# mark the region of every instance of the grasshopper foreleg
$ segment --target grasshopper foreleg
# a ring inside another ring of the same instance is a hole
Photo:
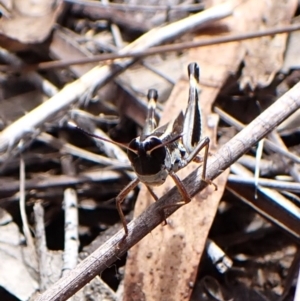
[[[120,192],[116,198],[116,203],[118,212],[125,232],[125,238],[128,234],[128,229],[127,224],[121,205],[125,198],[129,193],[132,190],[137,186],[140,181],[138,178],[137,178],[132,181]]]

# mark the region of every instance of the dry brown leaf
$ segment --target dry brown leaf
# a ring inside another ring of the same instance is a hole
[[[295,32],[290,33],[286,49],[286,51],[284,59],[284,63],[281,70],[283,73],[287,73],[292,69],[300,69],[300,62],[299,49],[300,37],[300,33],[299,31],[295,31]],[[297,23],[300,22],[300,18],[296,17],[293,23]]]
[[[209,187],[199,195],[194,198],[191,203],[184,206],[169,218],[167,226],[157,228],[129,252],[126,268],[124,300],[188,300],[190,296],[196,276],[200,259],[203,251],[207,235],[213,220],[226,183],[227,174],[226,172],[213,181],[218,185],[218,191],[214,192],[213,188]],[[200,80],[211,85],[202,85],[201,103],[204,120],[204,131],[211,139],[210,152],[217,148],[215,141],[216,137],[217,116],[211,112],[213,103],[220,89],[230,73],[235,73],[245,52],[239,42],[196,49],[190,52],[189,61],[195,61],[200,64],[201,72]],[[165,108],[162,123],[167,122],[171,116],[175,116],[180,110],[184,109],[187,101],[188,82],[186,78],[179,81],[175,86],[172,94]],[[153,201],[145,189],[142,188],[135,209],[135,215],[139,215]],[[220,23],[229,27],[245,21],[238,15]],[[158,195],[162,195],[175,185],[169,180],[162,187],[157,189]],[[191,164],[178,173],[182,179],[195,168],[195,164]]]
[[[18,0],[10,1],[8,8],[8,16],[6,13],[0,21],[0,46],[13,51],[23,50],[30,44],[39,43],[45,40],[50,33],[54,23],[60,12],[62,7],[62,1],[53,0],[51,1],[46,0],[42,1]]]
[[[164,227],[158,227],[148,236],[129,252],[125,275],[125,287],[124,300],[184,300],[188,297],[191,290],[190,283],[193,283],[196,274],[199,261],[199,257],[204,246],[206,236],[203,232],[204,228],[210,229],[210,221],[215,217],[211,213],[210,207],[216,207],[218,202],[219,197],[214,197],[213,201],[207,195],[213,188],[210,187],[193,199],[191,203],[183,207],[168,219],[168,225]],[[186,78],[177,83],[168,103],[166,107],[164,116],[168,119],[171,116],[176,116],[176,112],[186,105],[188,86],[188,82]],[[148,194],[146,190],[142,189],[139,196],[138,203],[134,214],[138,215],[154,201]],[[157,195],[162,195],[175,184],[169,179],[163,186],[156,189]],[[182,178],[196,168],[197,164],[191,164],[177,174]],[[225,184],[217,180],[216,183],[219,187],[217,194],[222,194],[222,187]],[[197,256],[196,265],[192,263],[194,256]],[[209,202],[210,206],[206,206]]]
[[[240,84],[242,90],[248,85],[254,90],[256,86],[264,87],[269,85],[273,79],[275,75],[281,68],[283,64],[283,60],[288,34],[282,34],[278,35],[262,37],[262,38],[247,40],[243,42],[246,52],[244,60],[245,65]],[[238,29],[244,31],[262,30],[268,28],[283,26],[291,23],[291,20],[295,13],[297,6],[297,0],[277,1],[261,0],[263,1],[246,1],[243,6],[240,12],[244,16],[245,20],[244,26],[237,26]],[[255,12],[255,14],[249,13],[251,12]]]

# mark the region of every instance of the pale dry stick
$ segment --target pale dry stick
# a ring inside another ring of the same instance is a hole
[[[119,160],[120,164],[127,164],[129,165],[130,163],[126,153],[118,146],[114,144],[110,143],[104,143],[98,139],[96,138],[94,138],[94,140],[97,144],[101,144],[102,145],[105,152],[109,157],[111,157],[115,158]],[[105,132],[98,128],[93,131],[93,133],[94,135],[102,137],[107,139],[110,140],[110,138]]]
[[[65,216],[64,237],[63,269],[62,272],[63,277],[67,272],[75,267],[78,263],[79,234],[78,225],[78,202],[77,193],[75,189],[68,186],[64,191],[64,198],[63,203]],[[64,174],[71,176],[75,174],[74,167],[72,163],[72,158],[69,154],[61,157],[61,164]]]
[[[119,26],[115,23],[112,22],[110,25],[110,29],[112,37],[113,37],[114,43],[118,49],[122,48],[124,43],[123,42],[122,35]],[[109,5],[109,4],[108,0],[101,0],[103,1],[98,1],[105,7],[103,8],[107,8]]]
[[[300,162],[300,157],[279,146],[267,138],[265,140],[265,145],[271,149],[273,151],[282,155],[299,164]],[[214,110],[222,119],[223,120],[229,124],[234,126],[237,130],[241,131],[246,125],[242,123],[235,119],[220,108],[215,106]]]
[[[122,72],[126,68],[133,64],[137,60],[133,59],[128,59],[124,60],[119,60],[110,65],[102,66],[97,66],[74,82],[65,86],[60,92],[3,130],[0,134],[0,152],[6,152],[2,159],[6,159],[12,155],[10,151],[21,139],[40,129],[44,123],[62,112],[84,95],[90,94],[95,90],[106,83],[114,76]],[[176,38],[197,27],[207,25],[215,21],[228,16],[232,14],[234,7],[229,3],[226,3],[210,8],[202,12],[170,24],[163,27],[154,29],[145,34],[135,41],[121,50],[120,53],[125,54],[134,51],[142,51],[151,47],[165,42],[168,40]]]
[[[91,137],[99,148],[101,148],[106,155],[113,158],[117,159],[122,164],[130,164],[129,160],[126,153],[119,146],[115,144],[109,143],[105,143],[95,136],[99,136],[105,138],[103,139],[111,140],[109,136],[105,132],[98,128],[93,127],[89,127],[86,131],[93,134]],[[70,117],[72,121],[68,125],[74,127],[72,120],[85,132],[86,125],[90,125],[94,117],[93,115],[87,112],[80,110],[73,111]]]
[[[286,190],[295,192],[300,193],[300,183],[296,182],[289,182],[277,180],[263,178],[259,178],[257,184],[260,186],[267,188],[271,188],[277,190]],[[229,175],[228,177],[228,181],[235,183],[245,184],[250,185],[256,185],[256,181],[255,178],[251,177],[236,175]]]
[[[259,186],[256,186],[257,191],[263,195],[267,196],[268,204],[270,206],[264,206],[264,209],[261,208],[252,204],[247,203],[254,208],[254,210],[260,213],[264,216],[266,216],[276,224],[276,220],[273,216],[272,212],[274,212],[274,206],[276,207],[281,206],[281,211],[284,210],[288,211],[290,216],[293,216],[300,221],[300,209],[291,201],[285,197],[277,190]],[[244,178],[250,178],[254,179],[253,177],[253,173],[248,170],[244,167],[238,163],[231,164],[231,171],[235,174],[240,177],[240,183],[245,183]],[[259,203],[262,204],[263,200]],[[298,187],[299,189],[299,184]]]
[[[63,141],[50,135],[46,133],[41,133],[37,138],[38,141],[45,143],[58,150],[63,154],[70,154],[74,156],[99,164],[106,166],[111,166],[112,169],[116,168],[124,170],[124,169],[131,170],[132,168],[130,164],[122,164],[119,160],[110,158],[90,152]]]
[[[233,262],[230,257],[228,257],[225,253],[215,242],[208,238],[206,241],[206,250],[207,254],[216,268],[217,268],[218,272],[223,274],[232,268]]]
[[[118,166],[125,165],[131,166],[127,155],[124,150],[119,147],[118,145],[110,143],[103,143],[103,141],[96,137],[101,137],[108,140],[112,140],[110,138],[105,132],[98,128],[91,128],[87,130],[94,135],[92,136],[91,136],[95,143],[108,157],[113,158],[112,160],[117,159],[118,163]],[[86,124],[91,124],[90,119],[92,120],[94,116],[89,113],[79,110],[77,110],[76,113],[71,115],[71,119],[75,121],[79,126],[80,127],[84,128],[85,123]],[[125,171],[126,173],[130,179],[133,179],[131,175],[132,174]]]
[[[51,97],[60,91],[50,82],[37,73],[38,72],[31,71],[26,74],[26,78],[31,82],[39,89],[44,92],[47,96]],[[13,66],[20,66],[24,65],[24,62],[17,56],[11,53],[5,49],[1,47],[0,48],[0,55],[5,61],[6,62]]]
[[[161,224],[163,217],[160,209],[168,207],[167,216],[176,211],[179,207],[171,206],[179,202],[180,196],[178,190],[174,187],[159,200],[150,206],[138,217],[128,224],[129,235],[124,239],[124,232],[121,230],[82,262],[65,277],[60,280],[38,298],[39,301],[59,301],[66,300],[93,278],[100,273],[118,259],[130,248],[139,241],[157,226]],[[216,154],[209,158],[206,173],[207,178],[213,180],[241,156],[260,140],[264,137],[275,127],[294,112],[300,108],[300,82],[286,93],[254,120],[245,128],[227,143],[220,148]],[[189,195],[193,196],[204,188],[207,184],[201,181],[202,169],[198,168],[183,181]]]
[[[254,174],[255,184],[255,198],[257,198],[258,180],[259,182],[260,172],[260,162],[262,158],[263,154],[264,146],[265,137],[264,139],[260,140],[258,144],[257,143],[256,152],[256,156],[255,154],[256,161]]]
[[[93,138],[95,142],[98,147],[103,149],[104,153],[109,157],[111,157],[117,159],[122,164],[130,164],[127,155],[118,145],[111,143],[103,143],[103,141],[96,137],[98,136],[108,140],[112,140],[110,138],[105,132],[98,128],[92,128],[94,129],[89,128],[86,133],[88,133],[94,134],[90,137]],[[78,114],[71,116],[72,121],[74,120],[79,127],[83,132],[85,131],[84,126],[81,126],[81,124],[89,124],[91,119],[94,117],[92,114],[86,112],[78,111],[79,114]],[[73,126],[72,122],[68,124],[72,127],[75,127]]]
[[[44,209],[40,201],[37,201],[34,205],[33,210],[34,214],[35,226],[35,235],[36,249],[39,268],[39,288],[42,292],[46,290],[47,288],[47,284],[49,283],[47,275],[48,275],[47,270],[48,272],[47,259],[47,252],[45,231],[44,224],[45,226],[44,219]]]
[[[25,190],[34,189],[41,189],[54,187],[75,185],[84,183],[93,182],[98,182],[110,180],[111,181],[115,181],[119,180],[121,176],[119,172],[111,170],[101,170],[96,170],[84,172],[75,176],[62,175],[52,176],[48,176],[43,178],[37,179],[30,179],[25,182]],[[0,183],[0,192],[15,192],[19,190],[20,181],[16,180],[7,180],[9,181],[2,180]]]
[[[78,207],[78,201],[76,189],[68,187],[64,191],[64,201],[63,201],[65,216],[64,249],[63,256],[63,260],[62,277],[66,275],[69,271],[76,267],[79,261],[79,233],[78,226],[79,228]],[[72,160],[72,156],[66,155],[61,158],[61,163],[63,171],[66,175],[74,175],[75,171],[74,166]],[[84,299],[83,293],[85,291],[81,290],[75,294],[75,295],[68,299],[69,301],[76,300],[80,300]],[[101,283],[101,286],[105,286],[102,279],[99,279],[99,283]],[[112,291],[108,291],[106,288],[106,291],[110,292]]]
[[[65,214],[64,241],[63,264],[62,273],[62,277],[68,274],[69,271],[76,267],[78,263],[79,234],[78,233],[78,204],[76,190],[72,188],[66,188],[64,191],[64,210]],[[75,301],[77,297],[81,299],[83,298],[82,291],[80,291],[76,293],[76,296],[69,297],[69,301]]]
[[[263,158],[260,162],[260,169],[262,174],[264,175],[269,174],[275,171],[275,170],[280,172],[278,173],[283,173],[280,171],[285,170],[285,166],[283,166],[282,162],[278,162],[280,163],[275,166],[273,164],[272,160],[270,160],[267,158]],[[237,162],[241,164],[252,171],[256,170],[255,169],[256,160],[253,156],[249,155],[245,154],[247,155],[242,156]]]

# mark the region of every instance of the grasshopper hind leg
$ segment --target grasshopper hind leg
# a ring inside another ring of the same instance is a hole
[[[186,157],[184,164],[180,167],[183,168],[191,162],[194,161],[198,163],[203,163],[201,180],[205,182],[209,185],[213,185],[216,191],[217,189],[217,185],[215,184],[210,180],[206,178],[206,173],[207,161],[209,154],[209,147],[210,141],[209,137],[204,137],[199,143],[190,154]],[[202,157],[198,156],[198,154],[203,148],[204,150],[204,156]]]
[[[180,193],[182,197],[182,201],[178,202],[175,204],[163,206],[161,210],[165,221],[164,225],[167,225],[166,214],[165,209],[175,206],[181,206],[186,204],[190,202],[191,200],[191,198],[188,192],[184,186],[184,185],[180,179],[176,174],[175,172],[171,171],[170,170],[169,174],[172,178],[176,185],[176,186]]]
[[[202,171],[202,175],[201,180],[208,184],[209,185],[213,185],[216,191],[217,189],[217,185],[215,184],[210,180],[206,178],[206,169],[209,150],[209,147],[210,139],[207,137],[201,141],[195,149],[188,157],[185,163],[185,166],[196,159],[197,160],[201,159],[197,156],[200,150],[204,148],[204,156],[202,162],[203,162]],[[172,178],[176,185],[182,197],[182,201],[180,201],[173,205],[163,206],[163,210],[169,207],[176,206],[181,206],[186,204],[190,202],[191,201],[191,197],[185,187],[182,181],[181,180],[174,171],[170,171],[169,174]]]
[[[202,172],[202,176],[201,180],[205,182],[209,185],[213,185],[215,189],[215,192],[218,188],[218,186],[211,180],[206,178],[206,171],[207,163],[209,152],[209,146],[210,140],[207,136],[206,139],[207,143],[205,143],[203,147],[205,150],[203,160]],[[196,156],[195,156],[194,159],[198,157]]]

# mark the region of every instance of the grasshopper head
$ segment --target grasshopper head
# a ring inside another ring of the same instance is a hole
[[[130,142],[128,150],[128,157],[137,175],[141,181],[148,185],[158,185],[162,184],[165,180],[167,176],[167,172],[164,166],[166,155],[166,149],[161,140],[154,136],[149,136],[141,142],[140,137],[135,138]]]

